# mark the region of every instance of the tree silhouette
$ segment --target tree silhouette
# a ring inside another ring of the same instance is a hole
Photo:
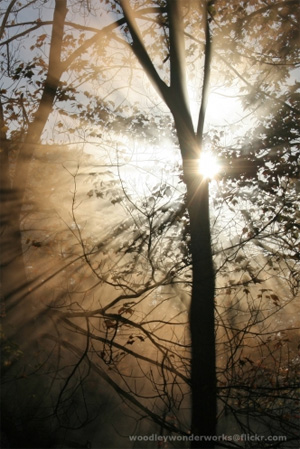
[[[297,294],[298,227],[296,223],[297,129],[298,98],[292,68],[297,67],[297,2],[287,1],[276,4],[256,1],[250,5],[220,1],[199,3],[191,1],[142,2],[116,1],[102,3],[100,9],[90,2],[80,4],[56,0],[53,17],[42,16],[42,5],[36,1],[38,16],[34,21],[22,20],[22,6],[13,1],[8,4],[2,23],[3,88],[1,92],[2,193],[5,204],[3,218],[5,227],[2,278],[3,295],[10,315],[18,301],[40,293],[46,278],[49,291],[55,286],[61,290],[37,316],[51,316],[57,327],[77,336],[71,343],[66,335],[45,330],[45,352],[72,354],[71,370],[61,366],[55,375],[56,395],[51,415],[62,426],[83,426],[91,420],[89,413],[69,414],[90,371],[110,384],[127,403],[168,431],[211,437],[216,435],[217,403],[217,375],[224,409],[232,413],[241,427],[246,426],[241,418],[253,387],[259,388],[260,396],[253,399],[253,416],[262,401],[268,365],[257,367],[246,347],[259,347],[263,358],[273,358],[288,339],[267,340],[273,312],[270,307],[281,308],[281,299],[268,283],[268,278],[280,278],[290,289],[289,303]],[[46,246],[43,234],[33,228],[35,218],[31,208],[40,188],[49,200],[49,179],[55,185],[56,172],[49,172],[52,157],[62,165],[61,177],[70,190],[70,217],[61,211],[61,222],[67,226],[49,246],[49,254],[60,253],[59,267],[47,263],[37,276],[26,275],[22,256],[34,259],[34,251]],[[182,168],[178,170],[178,154],[168,170],[160,169],[159,174],[167,180],[146,184],[148,194],[134,192],[122,167],[133,166],[124,145],[133,137],[142,148],[145,141],[158,148],[168,139],[180,155]],[[229,145],[224,143],[224,131],[205,120],[209,93],[220,84],[241,99],[251,129],[234,135],[234,127],[226,126],[232,134]],[[97,237],[88,232],[77,216],[81,204],[95,199],[127,217],[104,236],[96,226]],[[222,165],[216,193],[210,195],[209,180],[198,172],[198,159],[206,146],[212,146]],[[185,307],[180,306],[174,316],[166,314],[167,298],[189,295],[191,290],[189,318],[191,337],[191,368],[189,364],[189,343],[182,328],[186,320]],[[102,161],[87,160],[94,167],[82,170],[78,160],[88,158],[73,147],[87,148],[92,142],[100,148]],[[169,418],[187,397],[189,386],[192,393],[192,418],[190,429],[179,416]],[[18,46],[24,37],[32,43],[33,58],[18,56]],[[279,362],[275,387],[290,390],[286,397],[293,401],[295,384],[282,385]],[[189,100],[191,85],[198,104],[197,118],[192,115]],[[228,360],[216,368],[215,351],[221,347]],[[152,385],[155,393],[142,395],[141,376]],[[146,339],[157,355],[153,358],[143,355],[143,343]],[[81,288],[63,285],[63,273],[76,283],[81,277]],[[159,291],[164,300],[149,307],[148,299]],[[193,440],[192,447],[213,447],[215,442]],[[226,224],[228,245],[221,240],[221,216]],[[22,247],[20,224],[25,219],[29,224]],[[55,156],[58,143],[74,148],[71,157],[63,149]],[[45,159],[46,190],[38,177]],[[131,375],[127,374],[124,363],[133,357]],[[106,300],[97,302],[94,296],[99,287]],[[244,395],[236,411],[236,391]],[[214,207],[213,217],[209,216],[210,197]],[[216,305],[223,295],[228,306]],[[47,64],[40,55],[45,51],[49,54]],[[89,185],[87,192],[81,181],[84,177]],[[98,17],[99,27],[88,20]],[[170,181],[170,172],[180,187]],[[259,259],[258,249],[265,256]],[[172,327],[182,329],[176,334]]]

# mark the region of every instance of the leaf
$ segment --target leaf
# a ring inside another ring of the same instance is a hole
[[[278,296],[275,294],[271,294],[270,297],[272,299],[273,303],[275,306],[279,307],[280,300]]]
[[[273,294],[270,295],[270,296],[273,301],[279,301],[279,299],[277,295]]]
[[[115,321],[113,321],[109,319],[105,319],[104,321],[105,325],[107,328],[108,329],[112,329],[110,328],[116,329],[118,325],[119,324]]]
[[[32,70],[28,70],[30,71],[26,71],[24,76],[27,78],[31,79],[33,77],[34,73]]]
[[[37,247],[38,248],[42,246],[42,243],[38,241],[33,240],[32,242],[32,246]]]

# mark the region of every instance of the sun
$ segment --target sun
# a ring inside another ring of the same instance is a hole
[[[205,178],[208,179],[212,179],[217,175],[220,170],[220,166],[216,157],[209,151],[203,151],[198,161],[198,170],[201,175]]]

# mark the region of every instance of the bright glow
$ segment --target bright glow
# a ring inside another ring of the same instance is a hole
[[[220,90],[217,92],[213,92],[209,94],[206,112],[206,121],[211,124],[218,125],[226,125],[235,123],[236,121],[240,121],[243,115],[243,110],[240,101],[238,100],[237,93],[232,89],[228,89],[224,90]]]
[[[216,176],[220,169],[219,163],[215,157],[211,152],[206,151],[202,153],[198,162],[198,169],[200,174],[206,178],[212,179]]]

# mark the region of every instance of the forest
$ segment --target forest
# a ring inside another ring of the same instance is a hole
[[[299,448],[300,334],[299,312],[300,210],[299,150],[300,70],[299,0],[4,0],[0,4],[0,245],[1,448],[183,449],[220,448]]]

